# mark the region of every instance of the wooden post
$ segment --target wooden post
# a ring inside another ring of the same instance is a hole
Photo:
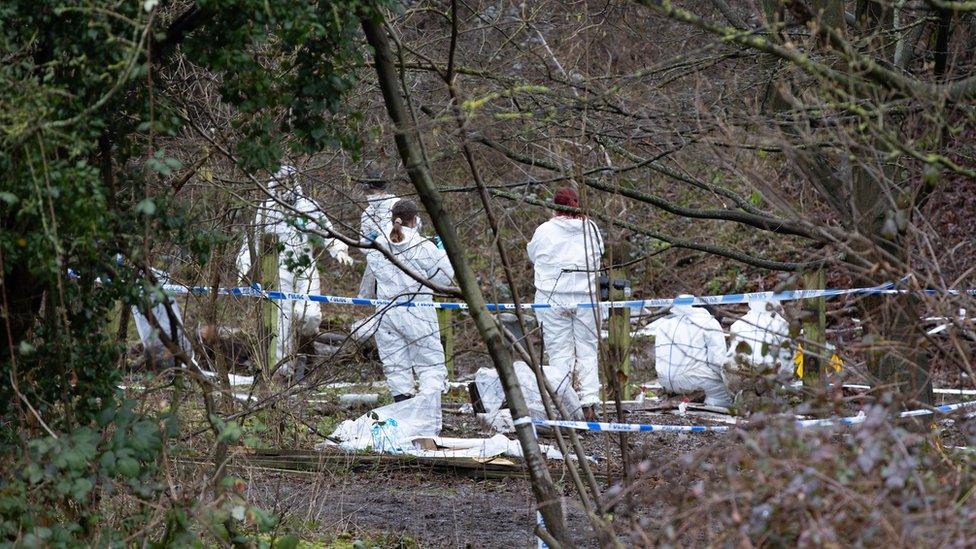
[[[829,357],[825,357],[826,349],[825,324],[825,298],[803,299],[803,386],[821,388],[825,387],[826,367]],[[823,289],[825,285],[825,273],[823,269],[802,275],[805,289]]]
[[[263,359],[262,370],[267,379],[270,379],[271,370],[281,357],[277,357],[276,348],[278,321],[278,304],[271,300],[260,300],[260,333],[259,343]],[[278,259],[277,238],[272,235],[262,235],[259,256],[259,278],[262,286],[265,290],[278,288],[280,283],[278,275]]]
[[[454,332],[453,325],[454,309],[436,309],[440,332],[440,336],[444,352],[445,360],[445,367],[446,367],[449,381],[455,381],[454,356]]]
[[[613,372],[616,379],[607,381],[610,387],[620,386],[622,400],[629,400],[631,396],[631,390],[627,382],[630,378],[630,350],[631,346],[630,331],[630,308],[611,308],[609,312],[608,327],[608,354],[610,367],[607,372]],[[625,278],[626,274],[623,270],[615,270],[610,272],[610,287],[609,296],[611,301],[618,301],[627,299],[625,290],[613,288],[613,280]]]
[[[115,300],[108,312],[107,324],[106,328],[107,332],[117,337],[122,330],[121,329],[122,321],[129,319],[125,312],[127,308],[122,306],[121,301]],[[116,339],[116,342],[125,345],[126,342]]]

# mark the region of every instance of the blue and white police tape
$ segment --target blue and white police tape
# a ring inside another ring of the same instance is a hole
[[[902,418],[922,416],[938,414],[945,414],[965,408],[976,406],[976,400],[956,403],[940,405],[931,409],[918,409],[901,412],[898,417]],[[857,425],[865,422],[867,417],[862,411],[858,415],[840,418],[832,418],[807,420],[803,420],[796,422],[802,427],[826,427],[838,425]]]
[[[893,289],[893,283],[880,286],[848,289],[795,290],[779,292],[760,292],[703,296],[620,301],[588,302],[565,305],[583,308],[663,308],[675,305],[728,305],[752,302],[785,301],[848,295],[897,294],[910,291]],[[438,302],[428,301],[430,294],[419,294],[411,299],[387,300],[263,290],[258,284],[251,287],[217,288],[217,295],[226,295],[263,298],[275,300],[306,301],[344,305],[413,307],[443,309],[468,309],[468,304],[461,302]],[[208,294],[214,291],[213,287],[167,284],[162,287],[168,294]],[[944,293],[948,295],[958,295],[962,293],[976,295],[976,290],[947,290],[943,292],[935,290],[924,290],[929,294]],[[489,310],[515,310],[517,305],[511,303],[493,303],[487,305]],[[552,303],[522,303],[521,307],[527,309],[552,308]],[[418,301],[416,297],[424,299]]]
[[[560,420],[548,420],[536,419],[532,422],[538,426],[557,427],[581,430],[608,432],[650,432],[654,431],[665,432],[704,432],[708,431],[723,432],[730,430],[731,426],[699,425],[669,425],[617,423],[609,422],[595,422]]]
[[[604,422],[595,422],[560,420],[548,420],[536,419],[532,422],[537,426],[555,427],[602,432],[726,432],[736,427],[723,425],[685,425],[639,424]],[[857,425],[863,423],[868,417],[861,412],[857,415],[848,417],[805,420],[796,421],[798,427],[827,427],[841,425]],[[947,414],[967,407],[976,406],[976,401],[965,402],[943,405],[930,409],[921,409],[906,411],[899,414],[900,418],[939,414]],[[744,422],[739,425],[745,426],[749,424]]]

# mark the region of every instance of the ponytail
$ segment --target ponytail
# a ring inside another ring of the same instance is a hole
[[[400,217],[396,217],[393,222],[393,226],[389,236],[391,241],[391,242],[398,243],[402,241],[404,237],[402,230],[402,220]]]
[[[406,199],[401,199],[394,204],[391,213],[393,220],[393,226],[389,235],[391,242],[396,243],[402,242],[405,237],[402,229],[404,224],[414,227],[419,210],[417,206],[412,200]]]

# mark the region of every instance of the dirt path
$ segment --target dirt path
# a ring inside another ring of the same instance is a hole
[[[331,477],[328,473],[316,475],[254,474],[249,479],[248,500],[274,510],[289,525],[330,539],[344,532],[367,534],[384,533],[388,535],[409,537],[423,547],[535,547],[535,539],[531,532],[535,522],[532,496],[527,481],[516,479],[488,481],[476,481],[451,475],[437,476],[419,471],[392,475]],[[596,547],[580,509],[570,508],[568,512],[568,522],[580,547]]]

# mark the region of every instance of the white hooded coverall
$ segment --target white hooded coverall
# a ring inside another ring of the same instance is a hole
[[[269,188],[287,207],[269,197],[258,210],[255,224],[258,236],[262,234],[277,235],[279,244],[283,247],[278,259],[279,291],[287,293],[321,294],[319,275],[312,247],[306,227],[327,231],[331,231],[333,227],[330,221],[321,211],[317,204],[305,195],[300,185],[296,184],[286,186],[285,181],[297,171],[292,166],[283,166],[268,183]],[[276,346],[277,360],[292,357],[288,364],[294,360],[298,335],[311,336],[316,334],[322,318],[321,309],[318,303],[303,300],[283,300],[276,302],[280,308]],[[332,256],[343,264],[351,264],[352,260],[347,253],[348,245],[337,239],[328,239],[323,243]],[[253,262],[246,238],[237,257],[237,268],[243,274],[250,272]],[[304,255],[312,262],[305,266],[295,266],[293,270],[289,269],[289,261],[299,261]],[[299,212],[308,216],[311,221],[306,221]]]
[[[792,352],[786,346],[789,339],[789,324],[782,316],[769,309],[770,301],[748,302],[749,312],[730,326],[730,359],[734,360],[737,354],[746,361],[757,366],[778,366],[778,372],[792,372]],[[739,352],[740,343],[748,344],[748,351]]]
[[[573,374],[578,378],[581,406],[591,406],[600,402],[600,385],[598,369],[598,349],[599,335],[596,318],[601,311],[597,308],[577,308],[576,303],[593,303],[598,295],[597,272],[600,267],[604,246],[599,230],[590,219],[556,216],[538,227],[527,247],[529,260],[534,264],[535,302],[552,304],[551,308],[535,310],[542,327],[544,343],[549,357],[549,364],[560,376],[561,381],[572,384]]]
[[[380,319],[375,338],[390,392],[394,395],[414,395],[414,373],[419,381],[420,393],[443,392],[446,388],[447,371],[436,312],[433,307],[406,307],[390,306],[378,308]],[[454,272],[445,251],[440,249],[431,241],[422,237],[415,228],[403,226],[404,239],[397,243],[390,242],[389,251],[400,261],[411,267],[416,273],[437,284],[451,284]],[[380,252],[367,255],[367,268],[375,278],[378,299],[429,303],[433,301],[431,291],[395,265]]]
[[[369,196],[367,200],[368,204],[361,215],[360,240],[363,246],[375,241],[388,246],[389,240],[389,233],[392,227],[392,208],[399,199],[390,193],[382,193]]]
[[[682,394],[704,389],[706,396],[705,405],[729,407],[732,399],[722,377],[722,370],[727,354],[725,335],[719,322],[704,309],[686,305],[676,305],[671,308],[671,315],[655,322],[655,368],[662,387],[669,392]]]
[[[143,345],[144,352],[152,356],[164,355],[168,353],[157,332],[153,328],[148,318],[141,312],[137,306],[132,306],[131,310],[139,337]],[[183,324],[180,306],[176,299],[171,297],[170,299],[173,312],[177,323],[175,327],[177,336],[175,342],[186,354],[190,359],[194,361],[194,352],[185,332]],[[173,336],[173,328],[165,304],[161,302],[155,304],[151,310],[162,332],[168,337]],[[169,274],[156,268],[152,270],[160,284],[169,284],[171,280]]]
[[[367,245],[374,242],[389,247],[389,233],[392,227],[392,208],[399,199],[391,194],[381,193],[369,197],[367,206],[361,214],[360,237],[360,244]],[[375,279],[368,267],[364,272],[360,286],[359,297],[366,298],[371,298],[375,296]],[[365,249],[366,257],[376,254],[383,255],[374,249]]]

